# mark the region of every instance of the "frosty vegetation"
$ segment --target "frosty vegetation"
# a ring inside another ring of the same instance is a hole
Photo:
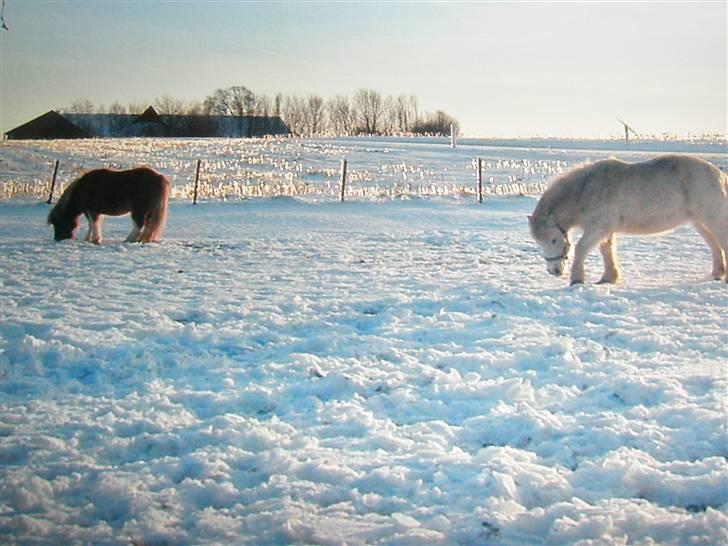
[[[726,284],[709,280],[710,256],[700,237],[688,226],[656,239],[624,237],[620,244],[627,282],[616,286],[588,284],[574,289],[547,274],[526,222],[539,196],[525,191],[580,163],[613,155],[631,161],[654,156],[653,144],[647,149],[577,149],[527,143],[510,147],[396,139],[197,140],[118,139],[63,142],[7,142],[0,150],[2,179],[3,195],[0,205],[0,539],[3,544],[204,544],[619,545],[623,544],[712,545],[728,543],[728,459],[726,428]],[[152,245],[123,244],[129,218],[107,219],[104,245],[70,241],[56,244],[45,221],[50,167],[58,158],[63,182],[90,166],[148,164],[169,175],[175,188],[163,241]],[[350,199],[340,204],[329,189],[345,156],[354,170]],[[198,158],[204,159],[207,190],[201,203],[192,207],[188,192]],[[475,201],[473,157],[483,159],[485,181],[493,190],[481,205]],[[692,151],[726,170],[725,152],[706,145]],[[312,189],[292,196],[275,190],[287,184]],[[520,185],[522,190],[503,196],[494,189]],[[258,198],[248,188],[266,189]]]

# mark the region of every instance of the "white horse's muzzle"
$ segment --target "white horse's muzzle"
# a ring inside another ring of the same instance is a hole
[[[566,259],[559,259],[558,261],[554,260],[547,260],[547,271],[551,274],[558,277],[562,276],[566,268]]]

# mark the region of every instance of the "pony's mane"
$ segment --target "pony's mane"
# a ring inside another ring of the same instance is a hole
[[[596,162],[591,162],[583,163],[556,178],[551,182],[539,201],[534,212],[534,217],[545,217],[549,215],[555,206],[571,195],[580,195],[583,191],[583,186],[589,177],[593,175],[596,168],[604,163],[618,161],[613,158]]]
[[[60,216],[65,213],[77,185],[82,177],[79,177],[68,184],[48,216],[48,222],[51,223],[52,219]]]

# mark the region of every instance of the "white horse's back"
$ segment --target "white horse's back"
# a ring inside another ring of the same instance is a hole
[[[617,232],[640,234],[659,233],[694,219],[713,222],[727,206],[728,182],[725,174],[708,162],[691,156],[665,155],[646,162],[632,164],[613,159],[595,163],[580,203],[575,203],[581,226],[595,222],[608,224]]]

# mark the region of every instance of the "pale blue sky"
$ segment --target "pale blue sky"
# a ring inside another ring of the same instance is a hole
[[[260,94],[318,94],[326,98],[339,94],[352,94],[362,86],[387,94],[416,93],[422,110],[442,109],[459,119],[464,133],[471,136],[601,136],[621,134],[617,116],[644,133],[726,132],[728,2],[523,2],[442,3],[340,2],[131,2],[6,0],[5,19],[10,30],[0,34],[0,123],[4,132],[52,108],[69,105],[76,98],[87,97],[95,104],[150,102],[165,93],[186,101],[201,100],[216,89],[241,84]]]

